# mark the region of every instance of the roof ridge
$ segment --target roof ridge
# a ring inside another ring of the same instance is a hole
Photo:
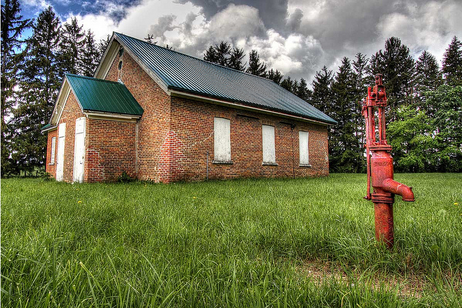
[[[117,84],[124,85],[119,82],[115,81],[114,81],[103,79],[87,76],[75,74],[67,73],[65,74],[66,78],[68,76],[81,78],[88,79],[101,82],[105,82],[115,84]]]
[[[134,39],[143,43],[163,49],[172,52],[191,58],[195,60],[201,61],[211,65],[218,66],[219,68],[223,68],[226,69],[240,73],[254,77],[256,77],[273,82],[273,81],[265,77],[259,76],[232,68],[228,67],[202,59],[174,50],[155,44],[152,44],[142,40],[122,33],[117,32],[113,32],[117,35],[122,35]]]

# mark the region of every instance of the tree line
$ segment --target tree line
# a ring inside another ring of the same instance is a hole
[[[237,70],[246,72],[257,76],[264,77],[269,79],[303,99],[308,101],[311,93],[307,86],[306,80],[302,77],[300,81],[294,80],[288,75],[285,79],[280,70],[268,69],[266,64],[260,60],[260,56],[256,50],[251,50],[249,54],[249,60],[245,62],[246,54],[242,48],[233,47],[230,43],[222,41],[218,44],[209,46],[209,47],[205,52],[203,58],[204,60]]]
[[[205,60],[272,80],[338,121],[338,125],[329,126],[329,148],[330,170],[334,172],[365,172],[364,130],[364,121],[361,115],[361,102],[366,96],[367,86],[373,86],[375,73],[383,73],[389,105],[386,115],[388,139],[393,147],[396,171],[411,172],[462,172],[462,113],[462,44],[455,36],[446,50],[441,69],[433,55],[426,51],[415,61],[410,54],[409,48],[402,43],[399,38],[392,37],[386,41],[384,48],[369,57],[359,52],[353,60],[344,57],[336,73],[324,67],[316,73],[310,89],[305,79],[295,80],[279,71],[268,67],[261,59],[256,49],[250,51],[247,63],[245,51],[226,42],[210,46],[204,53]],[[96,42],[92,31],[84,31],[75,18],[62,24],[51,7],[44,9],[35,20],[23,19],[18,0],[5,0],[1,7],[1,59],[1,166],[2,176],[6,176],[43,169],[45,162],[47,136],[40,132],[49,119],[65,74],[69,73],[92,76],[108,43],[110,38]],[[27,31],[31,32],[30,38],[23,35]],[[152,36],[145,39],[152,42]]]
[[[109,39],[96,42],[92,31],[83,31],[83,26],[78,24],[77,18],[73,18],[68,22],[62,23],[51,7],[44,9],[35,20],[23,18],[18,0],[5,0],[1,7],[1,52],[2,56],[1,71],[1,164],[2,176],[31,172],[44,167],[46,152],[46,134],[41,134],[41,128],[49,120],[65,74],[67,73],[92,76],[107,45]],[[24,31],[32,31],[30,37],[25,38]]]
[[[270,69],[260,59],[257,51],[251,50],[247,63],[244,51],[225,42],[210,46],[204,54],[204,60],[270,79],[293,93],[336,120],[338,124],[329,127],[329,159],[331,172],[364,172],[366,167],[364,122],[361,112],[361,102],[367,95],[367,87],[374,85],[375,74],[382,74],[387,93],[388,103],[386,114],[388,141],[392,146],[396,172],[462,172],[462,45],[459,39],[455,36],[447,48],[440,68],[435,57],[427,51],[423,51],[417,60],[413,59],[407,46],[403,44],[399,38],[392,37],[385,41],[385,47],[369,57],[358,52],[353,60],[344,57],[339,68],[335,73],[325,66],[316,73],[310,90],[305,79],[296,80],[283,76],[281,71]]]

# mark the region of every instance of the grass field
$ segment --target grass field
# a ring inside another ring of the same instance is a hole
[[[137,182],[128,184],[68,184],[32,179],[6,179],[1,181],[1,230],[1,283],[2,307],[313,307],[462,307],[462,174],[396,174],[395,179],[413,187],[416,197],[416,203],[404,203],[398,195],[394,206],[395,222],[395,248],[390,251],[374,242],[373,204],[361,198],[365,195],[365,175],[333,174],[327,178],[274,180],[243,180],[163,185]]]

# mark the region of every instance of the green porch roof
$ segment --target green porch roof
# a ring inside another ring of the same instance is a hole
[[[268,79],[218,65],[143,41],[118,33],[114,33],[115,39],[131,52],[143,65],[161,79],[168,89],[186,92],[242,104],[285,113],[319,121],[329,124],[336,124],[336,121],[300,98]]]
[[[143,109],[138,103],[126,87],[122,83],[71,74],[66,74],[66,78],[83,110],[88,111],[120,114],[133,115],[137,115],[141,116],[143,113]]]

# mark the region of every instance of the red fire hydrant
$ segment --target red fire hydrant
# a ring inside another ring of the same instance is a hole
[[[362,106],[362,114],[365,118],[366,122],[366,143],[365,145],[367,153],[367,196],[364,198],[370,200],[374,203],[375,217],[375,235],[378,242],[384,242],[390,249],[393,245],[394,241],[393,211],[394,195],[397,194],[402,196],[403,201],[414,202],[414,196],[412,188],[393,180],[393,159],[390,153],[393,148],[386,142],[385,121],[385,114],[384,109],[387,104],[385,89],[382,83],[382,75],[378,74],[375,79],[375,86],[371,89],[369,86],[367,99]],[[377,108],[377,116],[378,136],[376,136],[377,131],[376,129],[375,108]],[[372,195],[370,191],[371,182],[374,189]]]

